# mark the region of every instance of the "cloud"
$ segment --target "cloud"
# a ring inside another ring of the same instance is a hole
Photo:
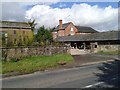
[[[40,0],[33,0],[30,2],[27,0],[25,3],[25,0],[19,4],[23,7],[31,6],[40,5],[51,5],[59,2],[61,0],[44,0],[46,1]]]
[[[97,30],[101,31],[108,30],[117,29],[118,21],[118,10],[117,8],[113,8],[110,6],[103,8],[100,7],[96,5],[92,6],[85,3],[81,3],[83,4],[72,4],[74,5],[70,8],[53,8],[48,5],[36,5],[29,10],[26,11],[26,18],[29,19],[35,19],[38,24],[38,26],[40,26],[44,25],[46,27],[53,27],[58,25],[58,20],[61,19],[63,20],[63,24],[64,23],[72,21],[75,25],[87,26],[90,26]]]
[[[2,3],[2,14],[0,14],[0,17],[3,17],[1,18],[0,19],[2,20],[17,21],[25,21],[29,20],[25,18],[25,15],[27,7],[36,5],[40,4],[49,5],[59,2],[59,0],[52,0],[43,2],[45,1],[41,0],[38,0],[40,1],[36,0],[30,2],[28,1],[24,2],[26,1],[16,2],[12,2],[4,0],[4,1],[0,3],[0,6]]]
[[[6,2],[2,3],[2,20],[7,20],[12,21],[10,20],[15,21],[25,21],[26,20],[25,17],[25,13],[26,11],[24,7],[23,9],[22,5],[21,7],[19,3],[15,2]]]

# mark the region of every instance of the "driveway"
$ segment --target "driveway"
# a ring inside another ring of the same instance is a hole
[[[73,57],[75,61],[75,63],[80,65],[81,64],[87,63],[96,62],[103,61],[110,60],[114,59],[118,57],[117,55],[106,55],[92,54],[86,54],[82,55],[73,55]]]

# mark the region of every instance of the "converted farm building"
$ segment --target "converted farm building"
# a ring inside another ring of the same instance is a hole
[[[4,47],[4,46],[8,45],[6,46],[21,46],[28,45],[32,42],[33,38],[33,31],[32,33],[31,28],[27,22],[21,22],[7,21],[0,21],[0,32],[1,36],[2,40],[1,38],[2,42],[1,40],[0,45]]]

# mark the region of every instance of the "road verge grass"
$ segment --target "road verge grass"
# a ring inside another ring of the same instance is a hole
[[[120,55],[120,51],[99,51],[95,54],[99,54],[110,55]]]
[[[17,61],[13,60],[12,62],[12,60],[7,62],[3,61],[2,64],[2,72],[3,74],[13,72],[18,72],[23,74],[26,73],[31,73],[36,71],[49,69],[54,68],[56,68],[60,66],[58,63],[59,62],[66,62],[68,64],[73,62],[73,57],[69,54],[56,54],[58,55],[46,56],[35,56],[23,58],[22,60]]]

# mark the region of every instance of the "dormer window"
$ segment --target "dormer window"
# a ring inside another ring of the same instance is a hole
[[[72,27],[71,26],[71,31],[74,31]]]

